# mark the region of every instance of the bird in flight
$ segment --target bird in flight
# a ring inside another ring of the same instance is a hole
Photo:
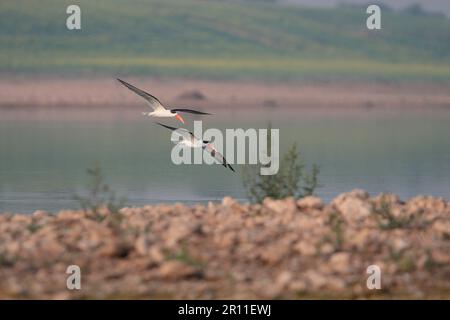
[[[193,133],[183,128],[176,128],[165,125],[157,122],[158,125],[162,126],[178,133],[183,139],[177,143],[183,146],[191,148],[201,148],[207,152],[221,164],[226,168],[228,168],[234,172],[236,172],[231,165],[227,162],[225,158],[221,153],[216,150],[210,141],[206,141],[196,138]]]
[[[201,115],[210,115],[210,113],[206,113],[194,110],[188,109],[169,109],[165,108],[163,104],[154,96],[126,82],[120,79],[117,79],[118,81],[130,90],[142,97],[146,100],[149,105],[153,110],[153,112],[144,112],[143,114],[148,116],[155,117],[174,117],[182,123],[186,123],[179,113],[189,113]]]

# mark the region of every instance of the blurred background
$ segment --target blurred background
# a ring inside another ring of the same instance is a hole
[[[449,29],[449,2],[435,0],[371,1],[380,4],[382,11],[382,31],[370,31],[366,27],[368,1],[344,0],[317,1],[297,0],[282,1],[260,0],[225,1],[203,0],[136,0],[62,1],[58,0],[30,1],[7,1],[1,3],[1,72],[78,75],[83,74],[138,74],[144,76],[179,76],[224,78],[321,79],[333,79],[344,76],[349,79],[448,79],[450,72],[448,66],[450,52]],[[66,8],[71,4],[78,4],[82,10],[81,32],[66,29]]]
[[[170,133],[140,114],[148,109],[144,102],[114,80],[119,77],[153,94],[169,105],[197,108],[215,114],[203,119],[203,128],[266,128],[269,122],[280,131],[282,151],[296,141],[306,162],[321,166],[319,195],[328,201],[340,193],[360,187],[373,194],[389,191],[406,198],[419,194],[430,194],[450,198],[450,2],[442,0],[369,1],[382,9],[381,30],[367,30],[367,1],[321,0],[173,0],[21,1],[3,0],[0,4],[0,212],[32,212],[38,209],[53,211],[78,207],[73,195],[84,190],[86,178],[85,169],[99,162],[110,185],[127,198],[130,205],[179,201],[187,203],[214,201],[228,195],[244,201],[247,196],[242,186],[239,166],[235,175],[219,166],[174,166],[170,160]],[[67,7],[75,3],[81,7],[81,30],[66,29]],[[188,117],[188,129],[196,118]]]

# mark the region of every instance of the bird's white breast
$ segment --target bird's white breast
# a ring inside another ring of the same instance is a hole
[[[177,114],[173,113],[169,110],[165,109],[166,110],[156,110],[150,114],[152,115],[150,116],[159,117],[175,117],[176,115]]]

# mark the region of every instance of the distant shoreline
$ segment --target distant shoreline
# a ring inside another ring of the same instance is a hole
[[[200,107],[241,109],[266,107],[270,109],[279,107],[288,108],[370,108],[450,108],[450,94],[449,85],[444,83],[424,82],[349,82],[290,81],[286,82],[259,81],[203,80],[199,79],[123,77],[128,81],[153,94],[169,105],[195,105]],[[0,109],[51,107],[106,107],[141,106],[142,102],[132,94],[120,86],[114,77],[85,78],[79,77],[33,76],[29,77],[0,75]]]

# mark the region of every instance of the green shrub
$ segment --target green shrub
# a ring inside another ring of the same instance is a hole
[[[379,205],[372,205],[372,211],[375,215],[378,221],[380,229],[385,230],[408,228],[412,227],[414,222],[413,216],[407,217],[397,217],[393,214],[392,209],[392,205],[387,198],[385,194],[383,194]]]
[[[100,208],[107,208],[112,213],[116,213],[124,206],[126,201],[125,198],[117,198],[115,191],[112,190],[109,185],[105,183],[103,174],[98,163],[95,167],[87,169],[87,173],[89,177],[89,181],[87,187],[87,196],[76,195],[75,198],[79,203],[82,210],[92,212],[96,216],[100,217],[98,214]]]
[[[318,178],[319,172],[319,167],[314,164],[310,172],[307,173],[306,166],[301,157],[295,142],[288,151],[283,156],[280,163],[280,167],[278,173],[274,175],[260,175],[260,171],[261,165],[245,167],[243,171],[243,184],[247,191],[248,197],[250,201],[260,203],[267,197],[275,199],[282,199],[291,196],[297,198],[313,195],[315,191],[319,186]],[[271,142],[270,129],[269,125],[268,132],[268,142]],[[268,153],[271,153],[270,143],[268,143],[269,148]]]

